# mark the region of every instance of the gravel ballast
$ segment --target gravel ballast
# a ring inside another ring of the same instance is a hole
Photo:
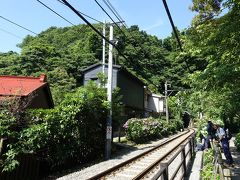
[[[112,167],[116,165],[142,153],[159,144],[169,138],[162,138],[164,139],[153,141],[152,141],[146,144],[136,145],[131,148],[122,146],[124,147],[114,155],[111,156],[113,157],[109,160],[100,162],[96,164],[92,165],[88,167],[83,167],[73,170],[76,172],[73,172],[67,175],[57,178],[59,180],[70,180],[81,179],[81,180],[90,178],[91,177]]]

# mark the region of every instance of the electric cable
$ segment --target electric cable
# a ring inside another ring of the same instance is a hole
[[[70,24],[74,26],[76,25],[74,24],[68,20],[58,13],[48,6],[39,0],[37,0],[38,2],[51,11],[64,20]]]
[[[103,24],[103,22],[96,19],[80,11],[78,11],[78,12],[86,17],[88,17],[88,18],[93,20],[101,24]],[[59,2],[66,6],[66,4],[63,4],[65,3],[60,0],[56,0]]]
[[[0,28],[0,32],[1,31],[15,37],[19,39],[24,39],[19,36],[15,34],[4,29]]]
[[[72,22],[68,20],[58,13],[48,6],[39,0],[36,0],[46,8],[61,18],[73,26],[78,26],[72,23]],[[83,33],[82,27],[81,27],[77,29],[79,32]]]
[[[179,46],[180,50],[183,51],[181,42],[180,41],[178,34],[175,27],[174,23],[172,19],[171,14],[169,10],[168,6],[166,2],[166,0],[162,0],[166,11],[171,25],[173,30]]]
[[[127,57],[123,54],[121,52],[117,46],[111,41],[104,36],[103,35],[103,34],[96,29],[87,19],[82,16],[84,15],[82,15],[69,3],[65,0],[62,0],[66,5],[68,7],[78,16],[89,26],[100,36],[104,39],[110,44],[114,47],[115,47],[119,54],[122,56],[127,60]]]
[[[25,27],[14,22],[13,21],[6,18],[2,16],[0,16],[0,18],[4,19],[4,20],[9,22],[27,31],[32,33],[33,34],[37,35],[38,34]]]
[[[176,38],[180,49],[181,51],[182,52],[183,52],[182,45],[179,37],[177,32],[172,18],[171,15],[170,11],[167,4],[166,0],[162,0],[166,11],[171,25]],[[184,61],[186,65],[189,72],[191,72],[190,69],[190,68],[186,60],[184,58]]]
[[[126,23],[124,19],[123,21],[123,19],[119,14],[116,9],[110,2],[109,0],[105,1],[107,0],[102,0],[105,4],[111,11],[119,21],[122,21],[125,28],[128,28]],[[126,31],[131,37],[136,43],[134,36],[133,38],[133,36],[131,32],[127,31]],[[144,49],[140,43],[139,45],[140,47],[142,52],[145,53],[143,50]],[[136,47],[134,45],[133,48],[137,51]],[[126,36],[126,35],[123,31],[125,38]]]
[[[118,17],[118,16],[109,4],[104,0],[102,0],[105,4],[115,16],[118,20],[119,21],[121,22],[123,20]]]
[[[125,27],[127,26],[125,22],[121,16],[119,14],[112,4],[111,4],[109,0],[105,1],[107,0],[102,0],[105,4],[111,11],[119,21],[123,23]]]
[[[94,0],[96,3],[108,17],[112,20],[113,24],[115,24],[119,30],[123,33],[124,36],[126,36],[122,30],[119,26],[108,13],[101,5],[97,0]],[[121,22],[121,21],[120,20],[120,22]]]

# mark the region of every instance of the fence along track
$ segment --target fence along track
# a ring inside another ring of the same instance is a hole
[[[90,180],[103,179],[115,179],[119,180],[124,179],[140,179],[153,170],[160,162],[167,158],[170,158],[174,152],[178,149],[178,147],[190,137],[194,134],[194,130],[187,130],[187,131],[183,133],[161,143],[157,146],[128,160],[117,165],[90,178],[88,179]]]

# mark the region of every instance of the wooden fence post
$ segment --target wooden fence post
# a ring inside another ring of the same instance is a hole
[[[193,138],[191,138],[193,137],[189,138],[189,149],[190,147],[189,151],[190,155],[190,159],[194,158],[193,157],[193,140],[192,142]]]
[[[160,168],[164,168],[163,174],[162,175],[164,180],[169,180],[168,175],[169,177],[168,172],[168,163],[160,163]]]
[[[180,146],[182,149],[183,165],[183,169],[184,173],[183,171],[183,177],[185,177],[187,172],[186,161],[185,147],[185,145],[180,145]]]

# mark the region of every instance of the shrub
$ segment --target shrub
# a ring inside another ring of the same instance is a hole
[[[212,149],[207,150],[209,151],[204,151],[203,163],[203,167],[201,173],[202,180],[203,179],[213,179],[220,180],[220,176],[215,171],[214,173],[214,168],[213,164],[214,160],[214,150]]]
[[[143,143],[147,141],[152,140],[174,133],[182,128],[183,128],[183,124],[179,121],[172,120],[170,124],[163,120],[157,118],[153,118],[151,117],[149,118],[140,119],[134,118],[130,119],[125,123],[123,127],[126,129],[126,133],[127,139],[128,139],[135,142],[136,143]]]
[[[91,83],[89,85],[83,88],[79,88],[75,93],[68,94],[63,102],[54,109],[46,110],[30,110],[25,117],[29,119],[29,124],[18,132],[13,130],[9,127],[14,119],[6,116],[7,114],[1,111],[0,116],[5,119],[1,121],[0,128],[0,137],[4,135],[10,138],[9,134],[14,135],[16,132],[18,136],[14,136],[14,142],[9,144],[7,151],[3,156],[2,167],[4,171],[9,171],[14,169],[17,164],[16,157],[22,153],[33,153],[49,162],[52,168],[60,166],[67,162],[84,162],[103,155],[104,150],[105,132],[105,124],[108,108],[108,104],[106,101],[106,94],[104,89],[98,88],[95,84]]]
[[[236,136],[236,138],[234,142],[236,147],[237,147],[238,151],[240,151],[240,134],[239,132]]]

